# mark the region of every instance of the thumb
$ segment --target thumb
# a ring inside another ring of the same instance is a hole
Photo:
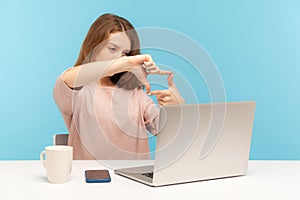
[[[169,87],[175,87],[175,85],[173,81],[174,73],[171,73],[168,77],[168,79],[167,77]]]
[[[144,58],[144,62],[146,62],[150,61],[150,56],[146,54]]]
[[[148,81],[147,81],[143,83],[145,87],[147,95],[148,94],[149,94],[151,90],[151,87]]]
[[[164,70],[160,70],[159,74],[162,75],[171,75],[174,73],[172,71]]]

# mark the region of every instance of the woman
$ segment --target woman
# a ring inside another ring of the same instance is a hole
[[[97,19],[91,26],[83,43],[77,60],[74,67],[68,69],[59,76],[53,90],[53,94],[55,101],[61,112],[69,132],[69,137],[68,144],[74,147],[74,159],[119,159],[149,159],[150,155],[148,143],[147,130],[156,136],[158,127],[159,110],[148,95],[155,95],[160,105],[177,104],[184,103],[184,100],[179,93],[172,79],[174,74],[169,71],[161,70],[155,64],[150,55],[140,55],[140,46],[138,36],[132,25],[125,18],[110,14],[104,14]],[[149,74],[157,74],[168,75],[169,90],[159,90],[150,92],[150,85],[145,77]],[[148,96],[143,89],[145,85]]]

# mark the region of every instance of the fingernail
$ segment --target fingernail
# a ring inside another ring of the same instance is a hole
[[[150,92],[146,94],[149,96],[152,94]]]

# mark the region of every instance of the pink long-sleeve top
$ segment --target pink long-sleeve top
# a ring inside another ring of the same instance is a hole
[[[150,153],[148,141],[148,135],[147,130],[156,136],[158,127],[159,110],[150,97],[140,88],[129,90],[117,87],[105,87],[95,83],[91,83],[78,89],[70,89],[63,81],[63,73],[58,78],[54,87],[53,94],[54,99],[63,117],[69,133],[68,145],[73,146],[74,159],[79,160],[88,159],[109,160],[150,159]]]

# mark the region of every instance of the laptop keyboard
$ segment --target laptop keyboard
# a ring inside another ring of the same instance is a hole
[[[153,179],[153,172],[151,173],[142,173],[142,175]]]

